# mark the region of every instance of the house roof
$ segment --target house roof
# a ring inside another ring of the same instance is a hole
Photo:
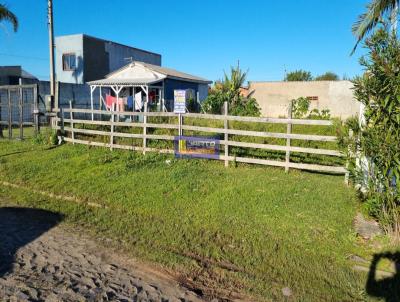
[[[21,77],[27,79],[33,79],[37,80],[37,78],[35,76],[23,69],[21,69]]]
[[[26,79],[32,79],[37,80],[37,78],[36,77],[25,70],[19,65],[15,65],[17,66],[0,66],[0,75],[3,76],[11,76],[20,77]]]
[[[134,73],[134,66],[140,66],[150,71],[154,75],[150,78],[154,78],[154,76],[160,79],[167,78],[199,83],[209,84],[213,82],[197,76],[196,76],[179,71],[169,68],[159,66],[138,61],[134,61],[119,69],[107,75],[106,74],[106,79],[112,79],[110,78],[117,79],[123,73],[127,76],[126,74],[129,73],[130,68]],[[131,77],[134,78],[134,74],[132,74]]]
[[[108,78],[104,78],[106,79],[97,80],[89,82],[87,84],[92,85],[105,86],[116,85],[137,86],[148,85],[156,83],[161,81],[163,79],[161,78],[157,79],[151,78],[136,78],[128,79]]]
[[[155,71],[165,75],[170,78],[175,78],[184,80],[188,80],[196,82],[203,83],[211,84],[213,82],[206,79],[196,76],[179,71],[169,68],[158,66],[146,63],[142,63],[144,66]]]

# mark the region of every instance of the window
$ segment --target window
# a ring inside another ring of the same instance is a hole
[[[319,97],[318,99],[318,96],[308,96],[307,99],[311,101],[318,101]]]
[[[63,54],[63,61],[62,59],[63,65],[63,70],[67,70],[66,71],[70,70],[75,70],[76,68],[76,55],[73,53],[66,53],[68,54]]]

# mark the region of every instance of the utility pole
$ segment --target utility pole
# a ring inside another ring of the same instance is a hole
[[[55,73],[54,52],[54,40],[53,19],[53,7],[52,0],[48,0],[48,27],[49,41],[50,63],[50,91],[51,105],[51,109],[55,108],[54,107],[55,93]]]

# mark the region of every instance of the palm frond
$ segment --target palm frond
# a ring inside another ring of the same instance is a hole
[[[374,28],[387,13],[391,14],[396,7],[400,2],[400,0],[374,0],[366,6],[366,12],[360,15],[355,23],[352,28],[353,33],[357,39],[356,45],[354,47],[351,54],[354,53],[358,45],[367,35]]]
[[[11,23],[15,32],[18,30],[18,24],[19,26],[18,20],[15,14],[10,11],[5,5],[1,4],[0,5],[0,22],[5,21],[7,21]]]

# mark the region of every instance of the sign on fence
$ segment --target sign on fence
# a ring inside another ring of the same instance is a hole
[[[174,141],[175,145],[175,157],[180,158],[198,158],[219,159],[219,146],[220,144],[218,139],[207,137],[200,137],[180,136],[176,136]]]
[[[174,113],[178,113],[182,114],[186,112],[186,91],[184,90],[174,90]]]

